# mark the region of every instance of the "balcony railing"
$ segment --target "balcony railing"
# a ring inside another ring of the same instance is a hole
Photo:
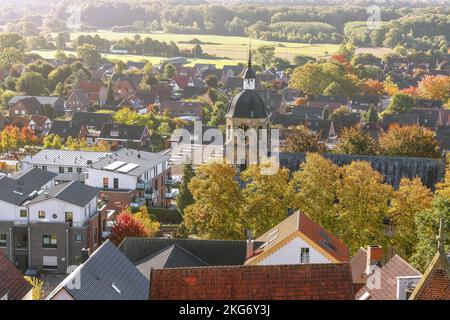
[[[157,197],[156,193],[152,193],[154,192],[150,193],[145,193],[144,195],[144,199],[149,200],[155,199]]]
[[[172,177],[170,178],[165,180],[165,184],[171,186],[173,186],[179,183],[180,181],[178,177]]]
[[[165,195],[165,197],[168,199],[173,199],[177,196],[178,192],[178,190],[174,190],[170,192],[167,192]]]
[[[145,200],[146,199],[140,198],[135,200],[131,202],[130,201],[130,206],[136,208],[140,207],[145,205]]]
[[[149,188],[150,188],[151,184],[150,185],[150,180],[144,180],[142,181],[138,181],[136,187],[136,189],[141,190],[145,190]]]

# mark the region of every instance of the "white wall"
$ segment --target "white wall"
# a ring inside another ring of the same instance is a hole
[[[27,221],[27,217],[23,218],[20,218],[20,210],[22,209],[26,209],[26,207],[20,206],[16,206],[12,204],[2,201],[0,201],[0,221],[22,221],[26,222]]]
[[[314,248],[308,243],[299,237],[296,237],[290,241],[290,242],[267,257],[257,263],[259,265],[267,265],[290,264],[300,264],[300,258],[301,248],[309,247],[309,251],[310,263],[329,263],[334,262],[327,258]]]
[[[74,300],[74,298],[63,288],[59,290],[50,300]]]
[[[94,213],[96,209],[96,202],[97,198],[96,197],[90,201],[91,208],[91,212],[88,211],[89,204],[85,207],[78,206],[53,198],[29,205],[29,216],[30,222],[54,222],[65,223],[65,212],[73,212],[73,223],[86,223],[89,219],[90,214]],[[45,219],[41,219],[37,216],[39,211],[45,211]],[[56,219],[52,218],[55,213],[57,217]]]
[[[103,188],[103,178],[108,176],[109,182],[109,188],[113,188],[114,184],[114,178],[119,179],[119,189],[136,189],[137,177],[119,173],[106,171],[107,170],[102,170],[90,168],[88,170],[88,176],[85,181],[85,184],[94,187]]]

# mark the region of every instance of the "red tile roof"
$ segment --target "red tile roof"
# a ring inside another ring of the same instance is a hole
[[[397,277],[414,276],[421,276],[421,273],[415,269],[398,255],[394,255],[388,262],[380,267],[380,288],[370,288],[367,284],[361,289],[357,292],[356,297],[358,299],[363,296],[366,292],[370,295],[369,300],[397,300]],[[366,275],[361,275],[364,279]],[[356,275],[353,275],[354,280]],[[353,269],[354,264],[352,264]],[[367,259],[367,256],[364,257]]]
[[[450,264],[447,257],[444,252],[440,252],[438,251],[423,276],[421,280],[416,287],[411,296],[411,300],[450,300]]]
[[[23,276],[19,271],[7,257],[0,251],[0,299],[7,294],[7,300],[21,300],[33,287],[25,280]]]
[[[151,274],[150,293],[150,299],[159,300],[169,299],[174,300],[295,300],[354,300],[354,294],[351,275],[350,264],[345,264],[336,263],[332,264],[275,265],[261,266],[241,266],[182,268],[153,270]]]
[[[187,76],[181,76],[177,75],[172,77],[172,80],[176,82],[179,88],[184,89],[188,84],[191,77]]]

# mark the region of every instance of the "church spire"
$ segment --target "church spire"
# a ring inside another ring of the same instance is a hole
[[[243,89],[246,90],[255,90],[256,86],[256,74],[252,67],[252,61],[251,44],[251,40],[250,38],[248,61],[247,67],[243,75]]]

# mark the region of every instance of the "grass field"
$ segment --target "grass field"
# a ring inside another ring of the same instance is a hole
[[[203,51],[211,55],[218,57],[220,59],[188,59],[188,65],[193,65],[196,63],[209,63],[216,64],[219,69],[225,65],[232,65],[247,61],[249,40],[245,37],[186,34],[152,33],[138,33],[142,38],[149,37],[155,40],[168,42],[173,41],[182,49],[191,49],[194,44],[180,43],[196,39],[208,44],[202,44]],[[261,40],[252,40],[252,48],[264,45],[271,45],[276,47],[275,52],[276,56],[287,59],[292,62],[294,57],[298,55],[306,55],[316,57],[316,58],[329,56],[338,50],[339,45],[333,44],[316,44],[312,45],[302,43],[276,42]],[[77,38],[81,35],[97,35],[111,41],[122,39],[126,37],[131,38],[137,33],[117,33],[109,31],[100,31],[96,32],[81,32],[71,33],[71,41]],[[103,54],[103,57],[110,59],[120,59],[124,61],[138,61],[149,60],[154,64],[158,64],[166,58],[161,57],[132,55]],[[390,51],[390,49],[384,48],[358,48],[356,52],[370,52],[378,56]],[[48,50],[34,51],[45,58],[53,58],[56,51]],[[74,54],[74,51],[67,51],[66,54]]]
[[[249,39],[245,37],[206,35],[175,34],[157,33],[150,34],[139,34],[142,38],[149,37],[155,40],[168,42],[173,41],[182,49],[192,49],[193,44],[179,43],[189,41],[195,38],[205,43],[213,43],[201,45],[204,51],[208,54],[240,61],[245,61],[247,57]],[[334,44],[318,44],[312,45],[300,43],[278,42],[259,40],[252,40],[252,46],[257,47],[263,45],[272,45],[276,47],[276,55],[280,57],[291,60],[297,55],[308,55],[316,57],[325,56],[331,54],[337,50],[339,46]],[[94,33],[71,33],[71,40],[75,39],[81,35],[93,35],[97,34],[101,37],[110,40],[118,40],[127,37],[132,38],[136,33],[118,33],[107,31],[99,31]]]

